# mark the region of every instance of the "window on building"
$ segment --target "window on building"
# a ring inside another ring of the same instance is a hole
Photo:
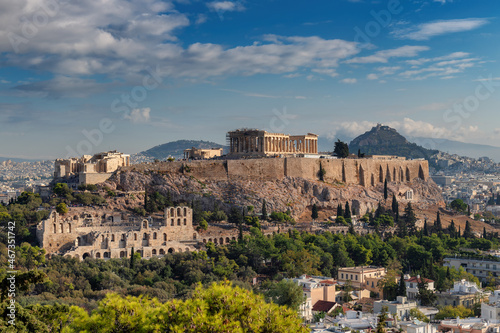
[[[115,241],[115,237],[113,233],[111,236],[111,241],[114,242]]]

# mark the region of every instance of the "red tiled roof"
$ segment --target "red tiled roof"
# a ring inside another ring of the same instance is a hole
[[[323,284],[328,284],[333,285],[337,283],[329,280],[324,280],[319,282]]]
[[[312,309],[312,311],[316,311],[327,312],[327,313],[338,303],[328,301],[318,300],[314,305]]]
[[[430,283],[435,281],[430,279],[424,278],[411,277],[411,278],[404,281],[408,282],[412,282],[421,283],[422,280],[427,283]]]

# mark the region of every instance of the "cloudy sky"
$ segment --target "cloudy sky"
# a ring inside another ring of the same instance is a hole
[[[405,135],[458,140],[466,142],[500,145],[500,73],[497,60],[500,49],[500,22],[496,16],[500,11],[500,2],[488,0],[452,0],[402,1],[336,0],[292,1],[288,0],[226,1],[91,0],[85,1],[53,0],[5,0],[0,2],[0,156],[39,158],[54,158],[113,149],[133,153],[167,142],[180,139],[201,139],[224,143],[227,130],[245,127],[295,134],[310,132],[331,137],[351,137],[362,133],[378,122],[393,126]]]

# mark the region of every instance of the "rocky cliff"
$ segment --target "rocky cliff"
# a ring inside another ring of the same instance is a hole
[[[158,191],[165,195],[169,192],[174,201],[190,202],[194,200],[199,201],[204,209],[212,210],[215,203],[227,212],[234,204],[241,207],[253,205],[258,213],[262,206],[262,200],[266,199],[268,212],[289,210],[296,219],[306,219],[313,204],[316,204],[323,213],[334,215],[338,204],[344,204],[347,200],[354,209],[362,214],[377,207],[379,201],[383,201],[383,184],[368,188],[358,185],[333,184],[300,178],[285,177],[281,179],[271,180],[206,180],[202,181],[192,176],[180,173],[167,173],[135,171],[122,171],[112,176],[105,184],[111,188],[127,191]],[[405,203],[404,194],[411,188],[414,192],[412,204],[422,208],[443,203],[439,188],[431,180],[425,181],[417,178],[410,182],[402,183],[389,182],[388,187],[390,197],[394,192],[401,203]]]

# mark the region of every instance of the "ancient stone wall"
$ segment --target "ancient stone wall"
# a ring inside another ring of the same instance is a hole
[[[108,179],[110,178],[113,173],[80,173],[79,176],[79,183],[82,184],[96,184],[104,182]]]
[[[355,184],[367,187],[374,186],[387,180],[404,183],[419,177],[426,181],[429,177],[428,161],[422,160],[376,159],[325,159],[290,157],[286,158],[239,159],[235,160],[215,161],[170,162],[151,164],[139,164],[127,167],[123,167],[119,170],[126,170],[168,172],[180,172],[195,177],[200,180],[229,180],[233,179],[264,180],[282,179],[284,177],[299,177],[310,180],[319,180],[320,169],[324,170],[324,181],[331,183],[340,182],[350,185]]]

